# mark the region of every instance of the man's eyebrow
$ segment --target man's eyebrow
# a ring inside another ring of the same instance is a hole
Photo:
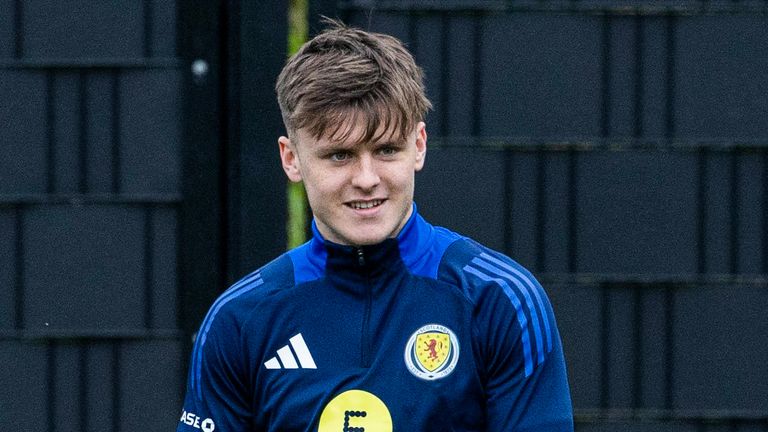
[[[331,141],[327,141],[326,143],[319,146],[320,148],[325,149],[349,150],[357,146],[357,143],[353,142],[349,143],[350,142]]]
[[[390,139],[386,140],[383,140],[374,144],[377,146],[401,146],[405,144],[405,140],[399,139]]]
[[[349,144],[331,141],[315,146],[315,151],[317,154],[324,155],[330,154],[338,152],[347,152],[351,151],[355,148],[355,144]]]
[[[401,137],[396,134],[389,134],[384,136],[374,137],[378,139],[369,141],[363,140],[364,136],[355,137],[355,139],[350,139],[353,137],[341,137],[344,139],[332,139],[335,137],[326,137],[322,140],[317,142],[319,143],[318,149],[329,149],[350,150],[362,145],[363,146],[367,146],[378,147],[386,145],[397,146],[401,146],[405,144],[407,140],[407,137]]]

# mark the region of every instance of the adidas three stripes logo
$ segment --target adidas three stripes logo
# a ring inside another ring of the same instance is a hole
[[[277,351],[277,356],[271,358],[263,364],[268,369],[317,369],[316,365],[310,352],[300,332],[289,339],[289,344],[284,346]]]

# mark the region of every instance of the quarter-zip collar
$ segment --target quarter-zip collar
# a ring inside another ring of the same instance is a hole
[[[424,225],[425,229],[432,227],[419,216],[415,203],[413,209],[408,220],[396,238],[389,238],[375,245],[357,246],[340,245],[323,238],[314,221],[312,225],[313,235],[313,242],[323,243],[325,255],[325,276],[337,286],[346,290],[363,293],[370,289],[374,293],[389,285],[390,278],[403,276],[407,267],[403,257],[410,257],[419,252],[418,222]]]
[[[401,258],[397,239],[387,239],[382,242],[374,245],[360,246],[354,246],[340,245],[324,239],[324,244],[326,253],[325,276],[337,287],[354,292],[365,293],[374,293],[386,286],[392,278],[402,275],[405,271],[405,266]]]
[[[324,239],[315,222],[312,223],[313,238],[302,246],[289,252],[294,265],[295,282],[300,283],[324,277],[332,279],[336,285],[356,292],[370,285],[374,290],[385,286],[388,279],[409,272],[416,275],[435,278],[441,257],[448,245],[460,237],[442,228],[434,227],[423,219],[418,212],[417,207],[414,203],[412,214],[396,238],[387,239],[378,244],[360,247],[341,245]]]

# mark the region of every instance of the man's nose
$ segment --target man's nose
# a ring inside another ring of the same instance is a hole
[[[365,155],[360,157],[355,171],[353,176],[352,183],[354,186],[362,189],[369,190],[377,186],[380,182],[380,178],[377,171],[375,162],[371,156]]]

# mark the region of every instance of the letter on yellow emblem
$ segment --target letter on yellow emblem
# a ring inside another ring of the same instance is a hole
[[[341,432],[351,430],[364,430],[368,432],[393,432],[391,415],[385,404],[376,396],[371,393],[361,390],[348,390],[336,396],[327,404],[322,413],[319,421],[318,432]]]

